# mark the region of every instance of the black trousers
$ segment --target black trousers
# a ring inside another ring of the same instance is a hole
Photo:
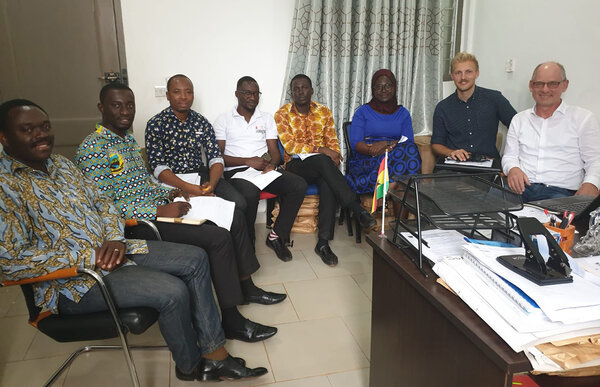
[[[318,224],[319,230],[318,235],[319,239],[332,240],[334,235],[335,217],[338,202],[342,208],[350,207],[356,210],[359,208],[358,200],[356,195],[348,185],[343,175],[328,155],[320,154],[309,157],[304,160],[297,159],[293,159],[287,162],[286,166],[286,170],[302,177],[310,184],[317,184],[319,191],[319,219]]]
[[[278,195],[280,203],[280,211],[273,228],[276,234],[285,241],[289,241],[291,229],[298,211],[304,199],[307,186],[306,181],[301,177],[282,170],[282,175],[267,186],[264,190],[270,193]],[[244,197],[246,204],[246,220],[251,240],[255,241],[255,231],[254,227],[259,200],[260,190],[254,184],[243,179],[229,178],[236,173],[245,169],[241,168],[234,171],[225,172],[225,175],[231,185]]]
[[[224,309],[245,303],[240,283],[240,278],[248,276],[257,271],[260,266],[257,259],[248,235],[245,219],[241,211],[235,209],[230,232],[209,222],[203,224],[199,226],[195,225],[178,224],[162,222],[154,222],[160,232],[162,240],[166,241],[193,245],[203,248],[208,254],[210,265],[211,277],[220,307]],[[135,238],[135,233],[131,236]]]

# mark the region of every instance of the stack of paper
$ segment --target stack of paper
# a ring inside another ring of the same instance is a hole
[[[473,244],[464,244],[462,257],[448,257],[441,260],[434,266],[434,271],[515,351],[525,351],[535,369],[542,371],[559,371],[563,369],[533,346],[538,344],[596,334],[600,334],[600,287],[586,278],[586,273],[570,258],[573,279],[572,283],[543,286],[539,286],[507,268],[498,262],[496,258],[503,255],[523,254],[523,248],[505,248]]]

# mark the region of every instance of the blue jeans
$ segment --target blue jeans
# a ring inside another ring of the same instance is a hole
[[[225,345],[225,339],[211,287],[210,270],[206,253],[200,248],[194,246],[156,241],[148,241],[149,253],[127,256],[138,264],[118,268],[104,278],[118,307],[124,308],[142,306],[154,308],[159,312],[158,322],[162,334],[172,354],[177,367],[182,371],[188,373],[198,364],[203,354],[212,352]],[[59,302],[59,312],[65,314],[75,314],[101,311],[107,308],[98,286],[94,285],[81,299],[79,303],[75,303],[61,295]]]
[[[573,196],[576,191],[558,187],[553,186],[549,186],[541,183],[533,183],[528,186],[526,185],[523,193],[522,194],[522,199],[524,203],[531,202],[531,201],[548,199],[564,197]]]

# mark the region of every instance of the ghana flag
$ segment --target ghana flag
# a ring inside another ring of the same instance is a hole
[[[377,208],[377,203],[378,199],[383,198],[387,192],[389,184],[389,180],[387,164],[388,154],[386,150],[385,156],[382,160],[379,169],[377,177],[375,189],[373,197],[373,201],[371,213],[375,212]]]

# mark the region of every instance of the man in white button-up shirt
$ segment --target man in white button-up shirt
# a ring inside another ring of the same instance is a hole
[[[534,107],[521,112],[514,116],[508,132],[506,147],[502,161],[503,171],[508,177],[509,187],[514,191],[521,194],[524,202],[575,195],[598,196],[600,183],[600,127],[597,117],[591,112],[583,108],[567,105],[561,98],[569,85],[563,65],[555,62],[547,62],[537,66],[529,83],[529,88],[536,103]]]

